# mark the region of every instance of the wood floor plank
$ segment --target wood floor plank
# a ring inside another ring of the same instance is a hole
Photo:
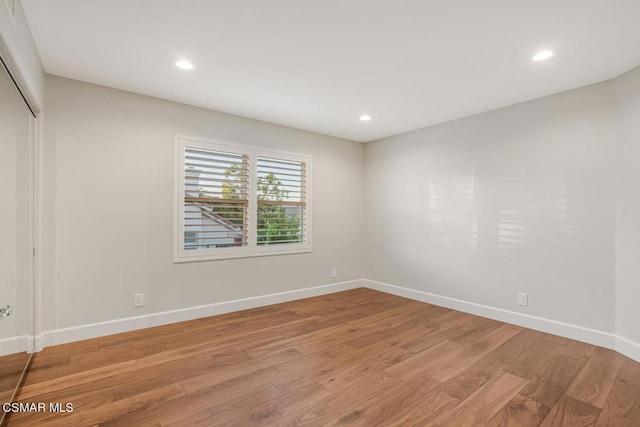
[[[150,388],[163,387],[212,372],[216,372],[223,368],[232,364],[241,363],[250,359],[242,354],[236,355],[233,361],[225,361],[215,360],[208,354],[203,354],[198,354],[188,358],[170,361],[162,365],[139,369],[134,372],[119,376],[115,376],[108,379],[113,390],[114,399],[119,400],[126,399],[130,397],[144,392]],[[164,373],[158,376],[158,370]]]
[[[181,379],[181,383],[189,393],[194,392],[209,388],[210,386],[240,377],[248,373],[253,373],[256,375],[263,375],[270,381],[276,377],[284,377],[298,373],[303,369],[313,369],[329,358],[323,353],[317,353],[307,357],[284,358],[276,357],[268,360],[262,359],[259,364],[254,361],[250,363],[242,364],[231,364],[195,377]]]
[[[440,344],[390,368],[389,372],[403,379],[416,373],[428,371],[433,378],[443,382],[448,380],[479,360],[486,354],[500,345],[519,332],[519,328],[511,325],[502,324],[500,327],[485,335],[483,340],[477,343],[463,345],[452,341],[446,341]]]
[[[285,425],[309,425],[311,426],[322,425],[335,418],[341,416],[349,411],[349,409],[383,392],[388,389],[400,384],[399,380],[385,372],[365,376],[359,381],[346,388],[338,390],[327,398],[323,399],[308,407],[301,408],[297,408],[290,414],[278,420],[278,423]]]
[[[542,369],[527,385],[520,393],[524,396],[535,400],[548,408],[552,408],[560,398],[588,360],[587,356],[589,349],[586,347],[573,348],[565,354],[561,351],[552,358],[549,364]]]
[[[328,359],[322,362],[319,366],[313,365],[302,375],[298,372],[293,372],[289,375],[274,380],[274,384],[284,391],[288,389],[293,382],[297,386],[314,382],[319,382],[327,384],[364,364],[369,367],[370,372],[380,372],[403,359],[396,360],[400,355],[404,355],[406,351],[400,348],[400,345],[416,337],[416,331],[410,330],[396,336],[385,339],[365,348],[355,349],[348,342],[334,345],[321,353],[327,355]],[[423,333],[428,334],[427,329],[419,329]],[[332,341],[327,339],[327,346],[331,345]]]
[[[432,422],[424,425],[443,426],[448,426],[452,425],[462,427],[472,427],[486,424],[498,412],[511,400],[526,383],[525,379],[519,377],[505,372],[503,372],[484,385],[457,406],[451,411],[443,414]]]
[[[450,395],[460,400],[464,400],[483,385],[496,376],[500,374],[507,363],[503,360],[502,355],[498,352],[492,351],[476,362],[458,374],[442,384],[439,388]]]
[[[328,397],[332,394],[320,385],[312,383],[300,388],[295,389],[260,405],[256,405],[251,411],[241,415],[234,413],[230,413],[230,417],[226,419],[218,416],[211,425],[218,425],[226,427],[231,426],[243,427],[249,425],[255,426],[264,425],[270,425],[288,414],[294,410],[309,406],[316,402]]]
[[[461,354],[463,350],[463,345],[449,341],[444,341],[439,344],[389,368],[387,372],[403,380],[409,378],[422,372],[431,372],[442,369],[448,365],[454,356]]]
[[[278,390],[274,390],[269,381],[269,375],[274,373],[272,369],[267,369],[256,372],[251,372],[220,382],[211,381],[187,391],[187,394],[167,401],[162,404],[129,413],[120,417],[112,424],[116,426],[121,425],[132,426],[152,424],[156,422],[165,425],[169,423],[178,423],[192,413],[214,408],[222,402],[245,401],[248,397],[247,393],[254,393],[260,396],[268,396],[277,397],[283,394]],[[262,401],[253,400],[253,404],[261,404],[268,400]],[[212,421],[216,420],[215,416]]]
[[[367,289],[358,289],[332,294],[47,348],[34,355],[31,369],[18,395],[18,402],[73,402],[73,413],[9,413],[7,426],[229,426],[303,425],[462,426],[640,426],[640,364],[614,352],[591,345]]]
[[[476,342],[471,342],[462,346],[460,354],[455,355],[456,359],[450,361],[448,365],[442,366],[434,372],[430,373],[432,377],[440,381],[444,382],[463,371],[466,367],[474,364],[487,354],[519,332],[521,328],[513,325],[502,324],[500,327],[492,330]]]
[[[398,322],[394,324],[402,324],[407,318],[426,315],[420,309],[417,313],[405,304],[394,308],[388,308],[381,312],[359,317],[344,323],[339,323],[334,326],[315,331],[305,335],[267,344],[250,350],[250,354],[255,357],[261,356],[276,349],[288,346],[295,346],[302,354],[311,354],[317,351],[323,351],[328,347],[360,338],[368,333],[378,331],[381,323]],[[419,309],[418,305],[415,309]]]
[[[426,394],[420,399],[411,403],[390,416],[379,424],[382,426],[423,426],[428,424],[443,414],[449,412],[459,404],[460,400],[453,397],[437,388]]]
[[[343,370],[355,365],[365,363],[374,371],[381,371],[441,342],[443,338],[433,338],[437,333],[432,334],[432,327],[423,325],[416,328],[410,328],[406,331],[395,336],[384,339],[368,346],[356,349],[349,342],[340,344],[328,348],[323,352],[330,356],[331,360],[326,362],[322,367],[324,371],[322,377],[334,375]],[[415,341],[420,337],[420,346],[414,344],[409,349],[405,348],[405,344]],[[446,326],[441,330],[447,330]]]
[[[99,379],[110,377],[116,375],[130,372],[134,372],[137,368],[135,360],[130,360],[113,364],[62,376],[48,380],[36,383],[32,383],[28,375],[24,383],[19,392],[19,399],[32,399],[39,395],[65,389],[70,382],[75,384],[82,383],[87,383]]]
[[[348,340],[349,344],[357,349],[360,349],[395,336],[406,331],[407,328],[422,327],[423,330],[432,332],[437,330],[437,326],[429,323],[434,320],[433,311],[421,310],[414,312],[405,312],[400,314],[369,325],[369,331],[355,338]]]
[[[326,424],[328,426],[335,426],[350,425],[367,427],[384,423],[389,418],[409,407],[416,402],[421,401],[424,396],[441,384],[427,375],[417,375],[402,383],[367,401],[359,405],[355,405],[346,413],[338,417]]]
[[[542,339],[546,335],[542,332],[529,329],[524,329],[510,340],[506,342],[497,348],[496,351],[500,353],[505,363],[511,363],[534,344]]]
[[[468,319],[461,318],[450,322],[443,320],[451,317],[447,315],[442,318],[442,323],[435,326],[429,322],[407,330],[392,337],[387,338],[363,347],[355,348],[350,341],[347,345],[329,349],[326,352],[346,363],[353,361],[360,361],[364,357],[368,358],[367,362],[375,364],[377,368],[383,369],[401,362],[444,341],[452,329],[456,329],[468,323]],[[366,357],[371,356],[375,355],[377,357]]]
[[[550,335],[546,335],[530,347],[509,365],[505,369],[505,371],[529,380],[535,377],[569,341],[566,339]]]
[[[455,342],[462,344],[472,343],[484,337],[489,333],[500,327],[504,325],[503,323],[494,320],[483,318],[479,318],[475,326],[471,329],[460,334],[450,339]]]
[[[640,364],[627,359],[623,364],[609,394],[602,410],[596,424],[597,427],[605,427],[609,426],[624,427],[640,426]]]
[[[165,418],[161,423],[168,426],[230,426],[234,421],[248,419],[254,421],[262,421],[251,417],[256,408],[268,402],[272,402],[277,399],[281,398],[282,394],[271,384],[267,384],[252,391],[234,399],[227,399],[216,402],[211,402],[208,398],[201,402],[196,399],[189,399],[186,403],[186,409],[181,417],[172,422],[167,422]]]
[[[29,355],[25,352],[19,353],[13,354],[0,357],[0,365],[2,368],[0,371],[0,396],[2,396],[4,391],[12,393],[29,359]]]
[[[568,396],[563,396],[554,407],[541,425],[541,427],[586,427],[595,425],[600,412],[598,408]]]
[[[587,403],[598,408],[602,408],[612,387],[624,360],[623,356],[611,350],[600,348],[596,348],[582,370],[567,390],[566,395]]]
[[[542,423],[549,413],[550,409],[542,404],[532,399],[517,394],[513,399],[506,404],[494,417],[489,420],[486,427],[538,427]]]

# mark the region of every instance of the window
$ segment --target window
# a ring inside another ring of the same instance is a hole
[[[285,161],[277,158],[257,157],[257,245],[262,246],[277,244],[300,243],[304,241],[304,220],[306,201],[306,162],[300,161]]]
[[[256,147],[178,136],[176,140],[178,160],[176,170],[177,195],[175,245],[175,262],[307,252],[311,252],[310,219],[310,186],[309,182],[311,162],[310,156],[284,152],[269,151]]]

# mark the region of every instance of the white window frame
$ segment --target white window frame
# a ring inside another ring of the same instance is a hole
[[[312,251],[312,225],[311,168],[311,155],[268,149],[260,147],[182,135],[176,135],[175,140],[176,159],[175,164],[174,192],[175,196],[174,205],[174,263],[277,255],[307,253]],[[192,250],[184,250],[184,226],[185,172],[184,174],[185,151],[186,147],[243,154],[249,155],[249,186],[247,246],[241,247],[215,248]],[[304,241],[300,243],[292,243],[268,245],[257,245],[257,157],[266,157],[305,163],[306,175],[306,185],[305,214],[303,219]]]

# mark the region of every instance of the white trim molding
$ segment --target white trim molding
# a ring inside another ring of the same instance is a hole
[[[496,320],[564,337],[611,349],[640,362],[640,344],[614,334],[563,322],[502,309],[404,287],[366,279],[348,281],[222,302],[145,315],[47,331],[35,337],[35,351],[40,351],[45,347],[163,325],[301,299],[363,287]],[[14,352],[30,349],[29,336],[13,338],[5,348],[5,340],[0,342],[4,348],[19,349]]]
[[[276,293],[197,306],[133,317],[47,331],[35,338],[35,347],[37,352],[45,347],[120,333],[217,315],[237,311],[333,293],[363,287],[363,280],[352,280],[343,282]]]
[[[616,336],[616,341],[615,350],[620,353],[636,361],[640,362],[640,344],[621,336]]]
[[[8,338],[0,339],[0,356],[10,355],[11,354],[25,352],[30,352],[31,337],[27,335],[17,336]]]

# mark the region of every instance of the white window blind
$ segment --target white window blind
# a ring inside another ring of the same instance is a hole
[[[256,147],[182,137],[176,138],[177,149],[176,181],[178,190],[176,211],[178,216],[174,235],[176,243],[174,262],[307,252],[311,252],[311,212],[310,179],[311,158],[301,154],[267,150]]]
[[[247,237],[249,190],[249,160],[247,155],[219,151],[191,148],[185,148],[184,160],[184,250],[195,250],[209,248],[221,248],[245,246],[249,243]]]
[[[257,245],[264,245],[302,243],[305,239],[306,185],[306,163],[301,161],[291,161],[265,157],[257,157]]]

